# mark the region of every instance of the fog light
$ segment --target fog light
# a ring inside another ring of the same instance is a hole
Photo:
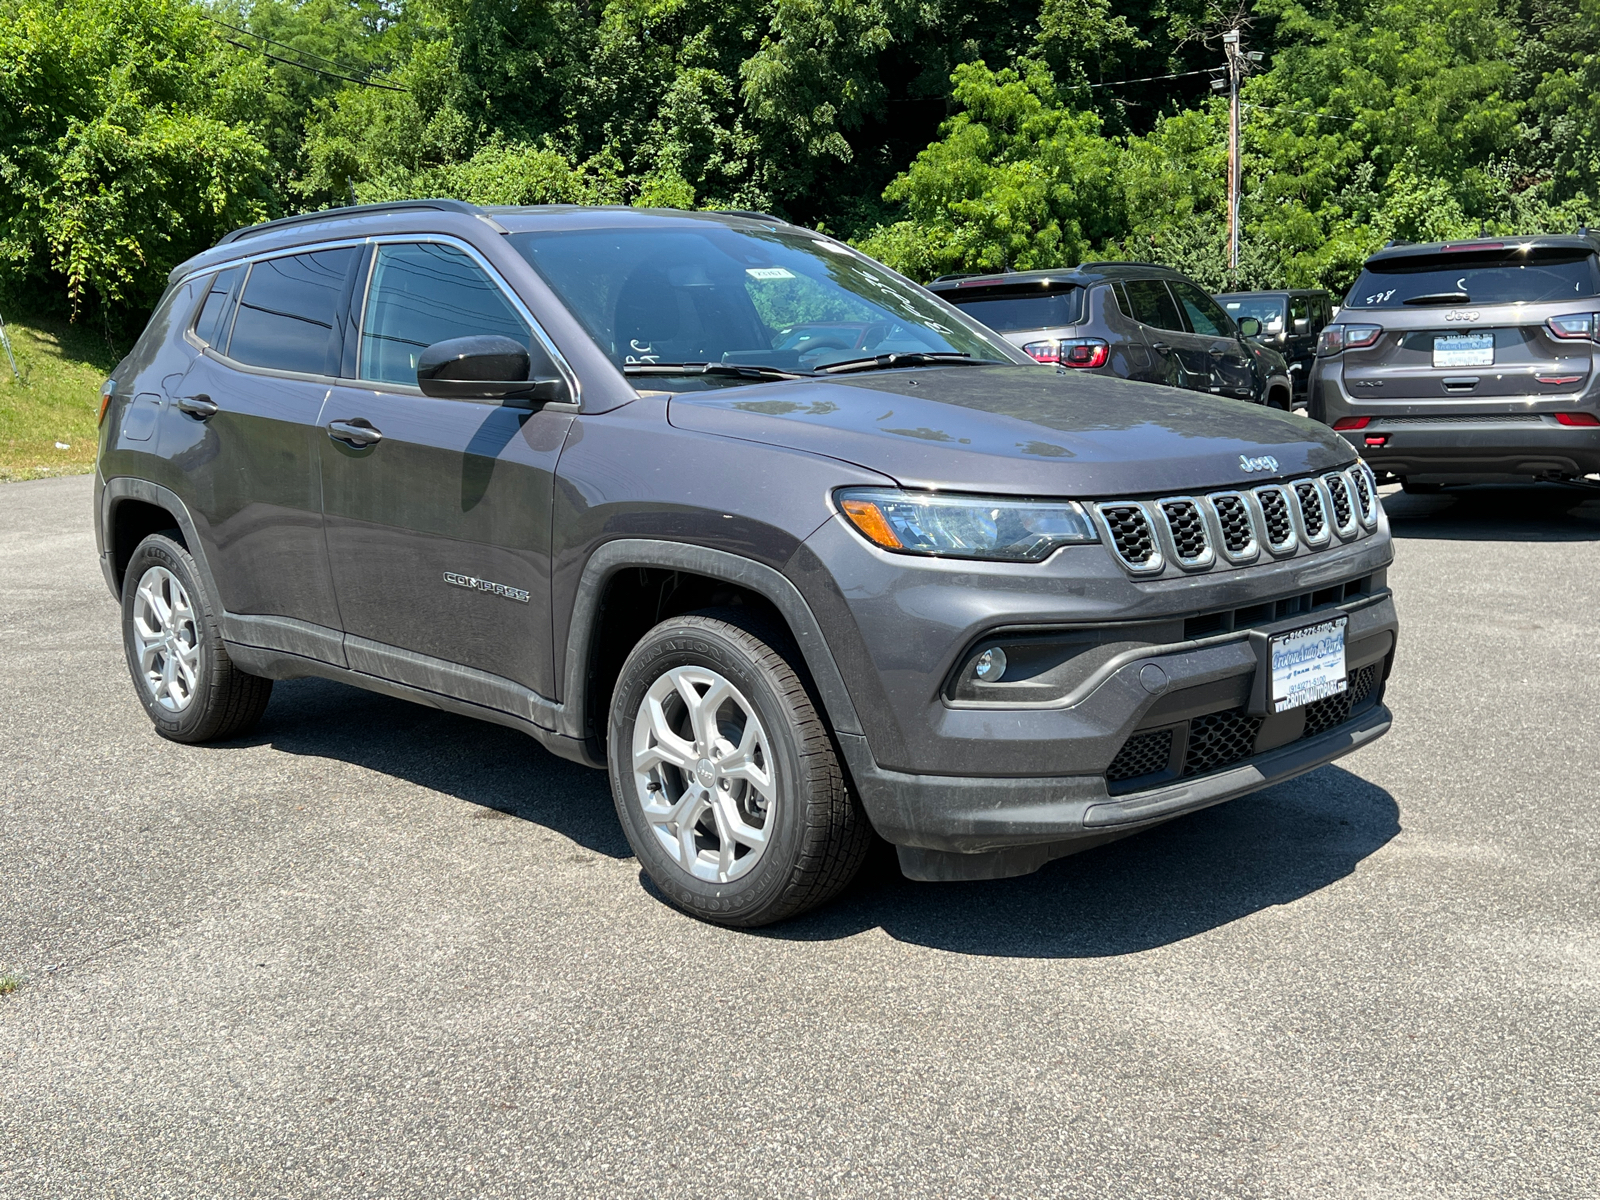
[[[976,658],[974,665],[974,675],[978,680],[986,682],[996,682],[1003,676],[1007,663],[1005,652],[998,648],[992,648],[985,651]]]

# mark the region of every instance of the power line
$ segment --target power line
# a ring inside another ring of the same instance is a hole
[[[211,23],[239,34],[292,51],[302,57],[316,59],[332,67],[347,71],[354,71],[358,68],[331,58],[317,54],[253,31],[232,25],[202,13],[203,18]]]
[[[1190,77],[1214,73],[1220,69],[1218,67],[1199,70],[1104,82],[1063,86],[1060,90],[1082,90],[1121,86],[1129,84]]]
[[[390,84],[371,82],[370,76],[364,77],[326,70],[272,53],[261,46],[250,45],[233,38],[219,35],[221,40],[235,47],[258,54],[267,59],[324,77],[353,83],[364,87],[406,93],[408,88]],[[354,69],[327,57],[306,51],[276,40],[206,16],[207,21],[226,29],[328,64],[350,70]]]
[[[1281,106],[1263,105],[1242,102],[1243,107],[1255,109],[1286,112],[1351,123],[1357,122],[1360,118],[1350,118],[1324,113]]]

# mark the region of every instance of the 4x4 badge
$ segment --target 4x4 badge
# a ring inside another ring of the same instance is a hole
[[[1249,457],[1241,454],[1239,462],[1241,470],[1247,473],[1264,472],[1277,472],[1279,468],[1278,460],[1271,456]]]

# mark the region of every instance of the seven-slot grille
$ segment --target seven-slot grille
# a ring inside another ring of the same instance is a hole
[[[1220,492],[1199,496],[1174,496],[1151,501],[1118,501],[1095,504],[1114,554],[1132,573],[1155,574],[1163,570],[1168,556],[1187,571],[1210,568],[1218,554],[1237,565],[1256,559],[1263,544],[1276,556],[1294,555],[1302,541],[1313,550],[1330,544],[1334,533],[1346,542],[1375,527],[1379,516],[1375,478],[1363,462],[1347,470],[1255,488],[1248,492]]]

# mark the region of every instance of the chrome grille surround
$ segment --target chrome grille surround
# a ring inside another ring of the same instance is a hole
[[[1161,516],[1173,560],[1186,569],[1196,570],[1209,567],[1215,559],[1213,548],[1213,534],[1205,513],[1200,504],[1192,496],[1162,497],[1154,506]]]
[[[1269,551],[1280,556],[1292,555],[1299,547],[1298,525],[1293,514],[1299,509],[1286,485],[1266,485],[1254,489],[1252,494],[1262,512],[1264,541]],[[1277,532],[1283,532],[1282,541],[1276,538]]]
[[[1306,545],[1315,549],[1328,544],[1331,539],[1330,505],[1324,485],[1315,478],[1294,480],[1287,489],[1293,500],[1292,507],[1296,517],[1297,531]]]
[[[1165,560],[1157,534],[1155,523],[1146,504],[1140,501],[1115,501],[1094,504],[1093,509],[1100,522],[1107,544],[1123,567],[1136,574],[1156,574],[1165,568]]]
[[[1360,463],[1350,469],[1348,473],[1351,479],[1357,504],[1357,517],[1362,528],[1371,529],[1377,524],[1377,494],[1365,463]]]
[[[1250,500],[1241,492],[1218,492],[1209,494],[1206,499],[1213,516],[1218,534],[1216,545],[1218,551],[1229,561],[1236,564],[1249,562],[1260,554],[1259,521],[1252,509]],[[1241,532],[1244,538],[1243,544],[1235,546]]]
[[[1358,510],[1354,486],[1347,471],[1325,473],[1319,478],[1330,505],[1324,511],[1331,518],[1334,530],[1342,540],[1352,540],[1359,531]]]

